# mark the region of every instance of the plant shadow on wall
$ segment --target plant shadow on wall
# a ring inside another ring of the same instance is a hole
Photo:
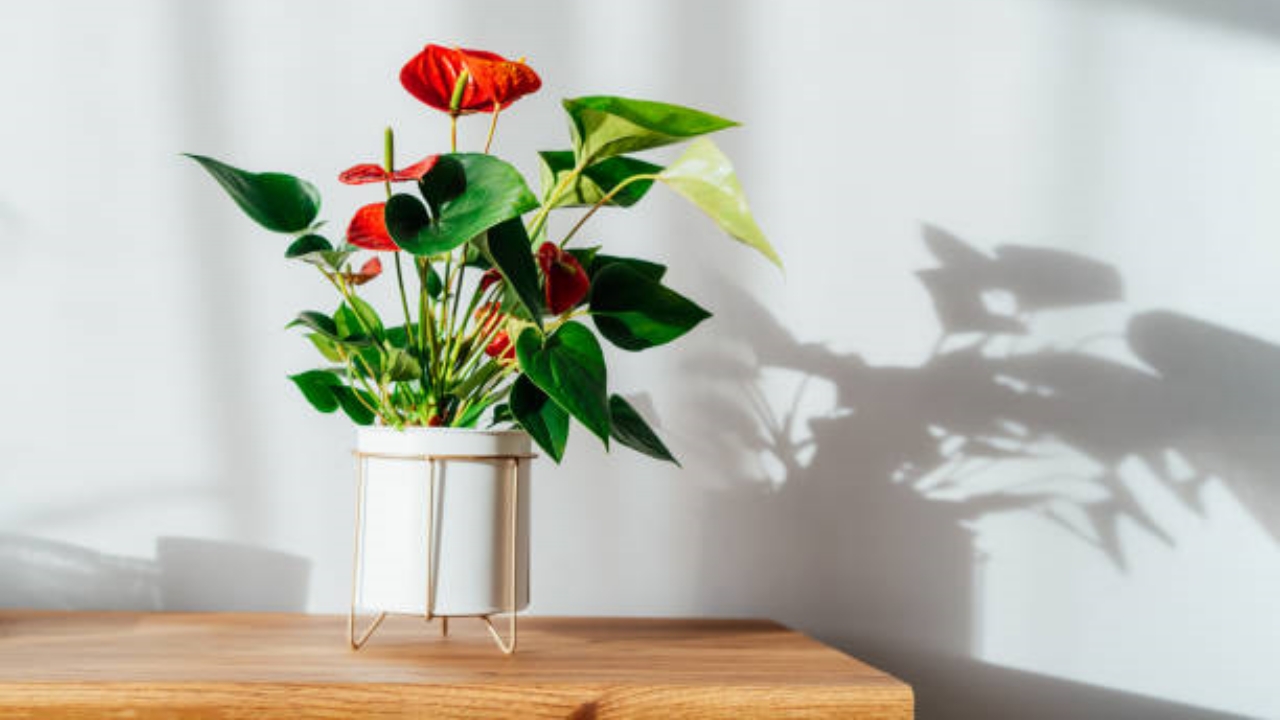
[[[1280,537],[1280,494],[1268,480],[1280,471],[1276,408],[1280,403],[1280,347],[1170,311],[1144,312],[1129,317],[1123,336],[1095,337],[1068,348],[1037,342],[1032,324],[1038,312],[1072,310],[1122,299],[1122,281],[1115,268],[1079,255],[1024,246],[1003,246],[989,256],[940,229],[926,227],[923,238],[938,265],[917,275],[933,302],[942,333],[930,357],[916,366],[877,366],[818,344],[799,343],[760,303],[732,288],[719,316],[728,336],[749,338],[746,348],[721,348],[692,362],[703,389],[690,403],[716,432],[700,439],[710,456],[759,459],[759,466],[738,471],[761,480],[709,495],[702,572],[706,602],[722,604],[727,596],[746,604],[729,612],[769,612],[911,680],[924,717],[1023,717],[1034,699],[1037,717],[1079,717],[1083,706],[1106,717],[1211,717],[1204,710],[1000,668],[973,660],[974,571],[982,562],[970,524],[1000,512],[1034,513],[1090,545],[1122,571],[1129,566],[1120,532],[1128,526],[1170,545],[1178,542],[1128,481],[1136,463],[1179,503],[1198,513],[1205,483],[1222,481],[1275,540]],[[814,384],[827,384],[835,405],[806,422],[799,407]],[[795,378],[792,409],[776,413],[763,388],[778,384],[778,373]],[[1118,361],[1093,351],[1098,346],[1124,345],[1135,361]]]

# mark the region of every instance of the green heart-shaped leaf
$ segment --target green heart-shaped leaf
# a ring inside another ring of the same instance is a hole
[[[293,176],[281,173],[252,173],[204,156],[187,154],[207,171],[249,217],[268,230],[284,233],[296,233],[309,229],[318,214],[320,206],[320,196],[314,185]]]
[[[686,152],[659,175],[660,180],[697,206],[731,236],[758,251],[780,268],[783,263],[751,215],[743,192],[729,159],[708,139],[699,139],[690,144]]]
[[[569,415],[524,375],[519,375],[513,385],[509,398],[509,409],[515,420],[553,460],[559,463],[562,459],[569,431]]]
[[[579,163],[589,165],[604,158],[675,143],[737,125],[732,121],[690,108],[671,104],[609,96],[590,96],[564,100],[563,104],[570,117],[576,157]]]
[[[465,189],[451,199],[443,200],[433,217],[421,202],[407,195],[395,195],[388,201],[385,212],[389,233],[400,247],[416,255],[429,256],[450,251],[498,224],[521,215],[538,206],[537,200],[528,189],[518,171],[509,164],[490,155],[478,154],[457,154],[441,157],[456,160],[465,175]]]
[[[681,295],[644,275],[627,264],[614,263],[604,267],[592,282],[589,308],[597,328],[609,341],[624,349],[635,351],[666,343],[679,337],[710,316],[709,312]]]
[[[624,445],[654,458],[671,462],[679,466],[678,462],[638,412],[622,396],[612,395],[609,402],[612,422],[612,437]]]
[[[610,431],[610,419],[607,400],[607,379],[603,354],[599,343],[589,329],[577,322],[571,321],[564,324],[544,340],[535,328],[526,328],[517,339],[516,354],[520,367],[529,380],[603,441],[607,448]]]

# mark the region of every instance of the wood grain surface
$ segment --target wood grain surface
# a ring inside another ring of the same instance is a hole
[[[519,650],[514,656],[502,656],[477,620],[454,619],[447,639],[420,618],[390,616],[361,652],[346,646],[345,617],[284,614],[77,613],[0,611],[0,718],[118,718],[203,717],[229,718],[470,717],[497,718],[716,718],[795,717],[912,718],[911,688],[889,675],[793,631],[767,621],[642,619],[522,618]]]

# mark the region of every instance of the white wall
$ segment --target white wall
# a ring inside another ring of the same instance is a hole
[[[397,86],[399,65],[429,39],[527,56],[547,84],[504,117],[496,150],[532,173],[534,150],[566,145],[557,98],[603,91],[699,105],[745,122],[722,139],[788,268],[785,277],[728,242],[690,208],[657,193],[637,212],[609,216],[596,229],[611,250],[673,262],[671,282],[718,313],[688,342],[640,357],[614,353],[611,379],[618,391],[646,393],[686,468],[677,470],[574,436],[565,465],[537,467],[534,547],[535,613],[772,615],[911,680],[925,717],[1278,717],[1280,472],[1280,306],[1274,301],[1280,222],[1280,9],[1250,0],[978,0],[722,2],[166,2],[8,3],[0,21],[0,307],[5,308],[0,384],[0,606],[346,609],[351,507],[350,427],[309,411],[283,377],[313,362],[305,342],[280,328],[297,310],[333,302],[317,278],[281,260],[282,244],[251,226],[179,152],[192,151],[318,180],[336,224],[369,197],[333,181],[338,169],[378,157],[381,127],[394,123],[404,148],[438,152],[446,126]],[[228,580],[247,573],[249,590],[234,591]]]

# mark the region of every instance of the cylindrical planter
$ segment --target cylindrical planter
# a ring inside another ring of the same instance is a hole
[[[529,485],[531,448],[530,437],[522,431],[487,431],[451,428],[409,428],[403,431],[382,427],[359,428],[356,453],[360,472],[353,597],[353,609],[358,612],[399,613],[432,616],[484,616],[524,609],[529,601]]]

